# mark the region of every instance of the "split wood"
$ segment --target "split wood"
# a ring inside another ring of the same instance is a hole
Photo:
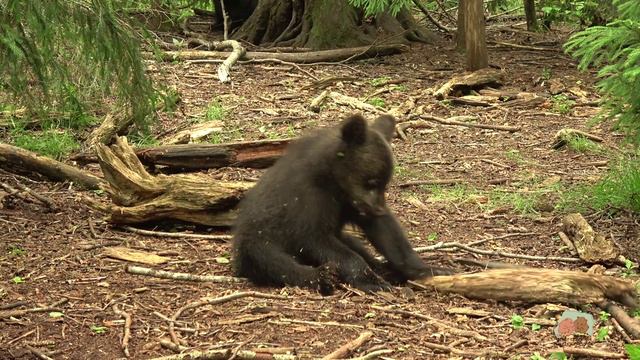
[[[366,332],[361,333],[357,338],[343,345],[334,351],[327,355],[322,358],[322,360],[330,360],[346,358],[350,353],[357,349],[369,340],[373,336],[373,332],[369,331],[364,331]]]
[[[585,273],[574,271],[566,271],[546,269],[503,269],[489,270],[472,274],[459,274],[447,276],[437,276],[414,281],[443,293],[456,293],[469,298],[490,299],[501,301],[522,301],[534,303],[558,303],[575,305],[596,304],[613,300],[633,308],[637,305],[635,299],[635,288],[631,282],[610,276]]]
[[[178,309],[170,319],[168,331],[174,344],[179,345],[181,344],[175,332],[175,323],[182,313],[187,310],[206,305],[215,305],[247,297],[270,299],[286,300],[287,297],[279,295],[258,292],[252,291],[247,292],[238,292],[228,295],[211,299],[206,299],[188,304]]]
[[[131,315],[124,311],[117,308],[117,304],[114,304],[112,308],[115,314],[125,319],[123,334],[122,339],[122,344],[121,344],[123,352],[126,357],[130,357],[129,349],[128,345],[131,337],[131,331],[132,319]]]
[[[427,321],[427,324],[434,326],[441,330],[445,330],[452,334],[472,338],[478,341],[487,341],[488,338],[475,331],[460,329],[460,325],[449,324],[441,320],[417,312],[398,309],[387,308],[376,305],[371,305],[371,308],[380,311],[402,315],[408,317],[412,317]]]
[[[431,121],[439,123],[444,125],[448,125],[468,127],[486,129],[511,132],[516,132],[520,130],[520,127],[512,126],[495,125],[464,122],[453,119],[445,119],[429,115],[421,115],[420,118]]]
[[[199,275],[187,273],[173,272],[159,270],[133,265],[126,266],[126,271],[131,274],[142,275],[166,279],[184,281],[206,282],[219,283],[237,283],[246,282],[246,279],[235,277],[216,275]]]
[[[217,235],[195,234],[191,233],[169,232],[154,231],[141,229],[136,228],[128,226],[122,226],[122,229],[138,234],[142,235],[158,237],[181,238],[188,238],[203,239],[219,241],[222,240],[228,240],[232,239],[232,235]]]
[[[368,46],[316,51],[312,51],[301,53],[279,53],[257,52],[246,52],[241,58],[241,60],[261,60],[268,61],[273,60],[294,63],[303,63],[310,64],[322,62],[337,62],[362,59],[366,58],[396,54],[410,49],[405,45],[377,45],[373,46]],[[190,51],[168,51],[163,53],[162,59],[166,61],[181,60],[212,59],[220,59],[229,57],[230,53],[226,52],[210,51],[200,51],[192,50]]]
[[[100,188],[100,185],[105,184],[104,180],[77,168],[14,146],[4,144],[0,144],[0,167],[5,169],[10,172],[15,173],[16,171],[29,173],[34,172],[39,174],[53,181],[71,181],[88,190],[96,190]]]

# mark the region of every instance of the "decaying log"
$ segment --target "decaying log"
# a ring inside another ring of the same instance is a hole
[[[166,145],[187,144],[205,137],[213,133],[223,131],[223,124],[221,121],[213,120],[191,126],[161,140],[161,145]]]
[[[265,168],[271,166],[284,152],[291,139],[279,139],[275,140],[265,140],[218,144],[184,144],[153,147],[136,150],[135,153],[142,162],[147,165],[160,165],[175,169],[187,169],[192,170],[224,167],[228,166],[237,167]],[[75,157],[72,159],[83,163],[98,162],[97,157],[84,155]]]
[[[634,285],[629,281],[609,276],[584,273],[580,272],[530,268],[528,269],[502,269],[492,270],[471,274],[461,274],[449,276],[437,276],[416,281],[425,286],[434,287],[437,291],[460,294],[470,298],[484,299],[520,301],[535,303],[558,303],[578,305],[587,304],[597,304],[604,301],[613,300],[631,307],[636,307],[636,295]]]
[[[72,166],[63,163],[31,152],[17,147],[5,144],[0,144],[0,166],[10,172],[35,173],[40,174],[53,181],[71,181],[86,189],[93,190],[99,189],[100,185],[104,183],[103,180],[89,173]]]
[[[129,128],[133,123],[134,117],[127,115],[126,111],[121,111],[116,114],[108,114],[100,125],[91,132],[87,141],[89,148],[93,149],[98,144],[109,144],[114,136],[121,134]]]
[[[470,89],[477,90],[484,87],[491,87],[493,88],[501,86],[504,80],[504,74],[497,70],[489,68],[485,68],[476,71],[455,76],[448,81],[437,90],[434,94],[436,98],[441,100],[450,95],[456,95],[458,92],[461,95],[468,94]]]
[[[581,214],[577,213],[566,215],[562,220],[564,231],[569,237],[574,245],[579,257],[585,261],[591,263],[607,263],[616,262],[619,255],[614,243],[600,234],[595,232]]]
[[[153,176],[148,173],[123,136],[110,147],[98,145],[96,149],[104,176],[109,183],[105,188],[114,205],[107,205],[88,200],[95,208],[108,214],[112,223],[129,224],[170,218],[213,226],[230,226],[235,216],[234,209],[244,192],[254,184],[245,182],[235,182],[215,181],[203,174],[186,174]]]
[[[164,165],[172,168],[187,169],[202,169],[223,167],[227,166],[240,167],[263,168],[270,167],[283,153],[291,139],[280,139],[276,140],[267,140],[221,144],[190,144],[156,147],[143,149],[135,152],[144,164]]]
[[[396,54],[409,49],[407,45],[393,44],[381,45],[357,47],[305,52],[303,53],[278,53],[256,52],[246,52],[241,58],[241,60],[276,60],[294,63],[338,62],[348,60],[354,60]],[[162,59],[167,61],[180,60],[225,59],[230,56],[230,52],[206,51],[200,51],[192,50],[190,51],[168,51],[162,54]]]

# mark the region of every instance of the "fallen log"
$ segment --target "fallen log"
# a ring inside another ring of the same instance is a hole
[[[630,281],[609,276],[592,274],[574,271],[566,271],[546,269],[520,268],[490,270],[472,274],[460,274],[448,276],[438,276],[415,281],[422,285],[435,288],[436,291],[460,294],[469,298],[484,299],[522,301],[532,303],[559,303],[576,305],[591,304],[597,304],[606,301],[613,300],[633,308],[637,306],[635,288]]]
[[[91,199],[85,198],[91,206],[109,215],[109,220],[114,223],[127,224],[166,219],[175,219],[212,226],[230,226],[235,218],[235,208],[243,193],[254,184],[247,182],[231,182],[214,180],[204,174],[150,175],[145,169],[124,137],[119,137],[111,147],[98,144],[96,148],[101,168],[108,183],[104,188],[114,204],[103,204]]]
[[[316,51],[312,51],[300,53],[279,53],[257,52],[246,52],[240,59],[245,61],[258,60],[276,60],[294,63],[338,62],[348,60],[355,60],[395,54],[408,50],[409,46],[397,44],[383,45],[367,46]],[[181,60],[225,59],[226,59],[232,54],[228,52],[188,50],[190,51],[169,51],[162,53],[161,58],[166,61]]]
[[[175,169],[192,170],[225,167],[229,166],[234,167],[265,168],[271,166],[284,152],[286,147],[292,139],[278,139],[219,144],[190,144],[168,145],[135,150],[135,153],[142,162],[147,165],[160,165]],[[98,162],[98,158],[92,155],[82,154],[71,159],[84,163]]]
[[[453,77],[439,88],[434,94],[437,99],[441,100],[450,95],[465,95],[469,94],[470,90],[478,90],[487,87],[495,88],[500,86],[504,81],[504,74],[500,71],[489,68],[485,68],[477,71],[457,75]]]
[[[97,190],[104,181],[98,177],[77,168],[49,158],[45,157],[17,147],[5,144],[0,144],[0,166],[10,172],[33,173],[37,173],[53,181],[71,181],[86,189],[93,190]]]

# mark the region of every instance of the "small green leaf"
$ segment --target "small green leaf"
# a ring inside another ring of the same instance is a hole
[[[535,324],[531,324],[531,327],[532,331],[539,331],[541,329],[541,325],[534,323]]]
[[[53,311],[55,312],[49,312],[49,317],[54,318],[59,318],[64,316],[64,313],[60,312]]]
[[[364,318],[367,319],[373,318],[377,315],[376,314],[375,312],[367,312],[369,313],[365,314]]]
[[[432,232],[428,234],[427,239],[429,242],[433,242],[437,240],[438,234],[436,232]]]
[[[599,329],[596,335],[596,339],[597,341],[602,342],[606,340],[606,339],[609,335],[609,328],[608,326],[604,326]]]
[[[609,320],[610,316],[611,316],[608,312],[604,311],[602,311],[599,313],[599,317],[601,321],[605,321]]]
[[[634,360],[640,360],[640,345],[634,344],[625,344],[625,349],[628,355],[629,355],[629,359]]]
[[[11,281],[16,284],[20,284],[25,282],[23,278],[19,276],[15,276]]]
[[[91,327],[91,331],[96,334],[102,334],[106,333],[107,329],[106,327],[102,326],[92,325]]]
[[[542,355],[541,356],[539,352],[534,352],[534,354],[529,358],[532,360],[545,360],[545,359]]]
[[[524,321],[521,315],[513,315],[511,318],[511,323],[513,328],[515,329],[519,329],[523,327],[524,325]]]
[[[555,353],[551,353],[549,359],[552,360],[567,360],[567,355],[563,352],[553,352]]]

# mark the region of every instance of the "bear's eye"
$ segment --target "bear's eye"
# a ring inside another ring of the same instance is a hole
[[[379,185],[379,181],[376,179],[370,179],[366,181],[367,187],[374,188],[378,187]]]

